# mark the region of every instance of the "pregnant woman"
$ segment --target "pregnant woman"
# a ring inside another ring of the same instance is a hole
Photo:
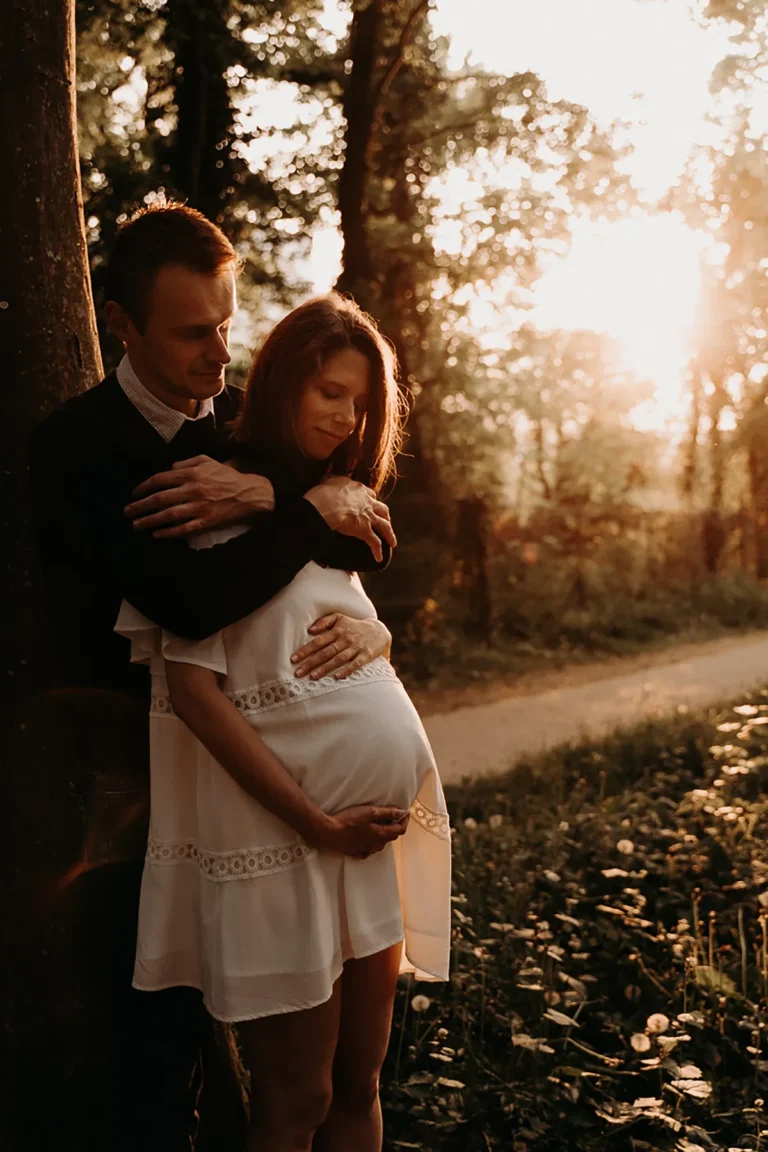
[[[353,568],[360,542],[341,542],[329,568],[311,562],[266,606],[202,642],[184,641],[159,629],[124,602],[116,629],[132,640],[132,659],[150,661],[153,678],[151,729],[151,830],[142,886],[134,985],[148,991],[181,984],[201,988],[208,1010],[219,1019],[238,1022],[252,1082],[249,1152],[376,1152],[382,1143],[378,1080],[388,1042],[397,974],[411,970],[421,979],[447,979],[450,936],[450,835],[443,793],[423,725],[389,662],[383,655],[343,676],[298,677],[290,656],[305,643],[308,626],[335,612],[360,621],[376,615]],[[303,492],[332,474],[362,480],[377,492],[392,471],[399,433],[398,396],[392,353],[372,323],[352,302],[332,294],[299,307],[274,329],[253,362],[241,417],[233,431],[233,456],[239,467],[269,476],[277,490]],[[354,824],[356,806],[381,805],[379,837]],[[196,538],[195,547],[213,546],[242,529],[232,528]]]

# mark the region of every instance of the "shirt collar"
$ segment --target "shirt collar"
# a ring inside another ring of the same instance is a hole
[[[135,372],[126,353],[122,359],[116,371],[118,382],[127,397],[139,412],[162,437],[167,444],[174,438],[186,421],[203,419],[214,413],[213,399],[209,397],[199,403],[197,416],[189,417],[161,401],[142,384]]]

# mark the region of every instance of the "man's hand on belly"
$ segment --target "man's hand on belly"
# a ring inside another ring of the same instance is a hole
[[[314,638],[292,655],[291,660],[296,666],[295,673],[297,677],[309,676],[312,680],[332,675],[337,679],[343,679],[382,655],[389,656],[391,645],[391,635],[385,625],[377,619],[358,620],[338,613],[331,613],[314,622],[309,629]]]

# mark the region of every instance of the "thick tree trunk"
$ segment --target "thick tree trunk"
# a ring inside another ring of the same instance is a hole
[[[4,681],[19,702],[39,672],[40,656],[29,648],[40,636],[38,591],[30,586],[34,564],[25,495],[27,434],[44,414],[68,396],[96,382],[102,374],[87,264],[76,142],[74,67],[74,0],[8,0],[0,24],[0,73],[7,113],[0,121],[0,152],[6,165],[1,183],[3,242],[0,258],[0,330],[2,341],[3,418],[0,429],[3,469],[4,553],[7,584],[3,602],[9,625],[4,653]]]
[[[2,842],[13,857],[4,872],[6,945],[3,949],[6,1041],[12,1045],[16,1086],[6,1076],[2,1094],[16,1092],[16,1113],[20,1115],[19,1084],[29,1087],[28,1108],[41,1117],[56,1104],[34,1080],[38,1071],[30,1061],[45,1061],[51,1026],[46,980],[55,943],[49,906],[43,906],[43,894],[50,898],[50,859],[70,851],[78,835],[62,801],[68,785],[60,779],[47,788],[46,767],[55,751],[35,691],[50,675],[53,645],[36,568],[27,504],[27,434],[43,415],[66,397],[99,380],[101,367],[86,259],[75,128],[74,0],[6,0],[0,25],[0,81],[5,114],[0,121],[0,152],[6,165],[1,183],[3,243],[0,253],[0,344],[2,352],[3,566],[3,672],[5,716],[2,732],[2,778],[8,789],[3,811],[12,815],[12,825]],[[11,1119],[6,1120],[0,1144],[10,1147],[32,1147],[13,1140]]]

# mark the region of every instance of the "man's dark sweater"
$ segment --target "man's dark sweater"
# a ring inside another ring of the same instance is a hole
[[[232,454],[225,427],[238,410],[238,395],[226,389],[214,402],[215,417],[186,422],[169,444],[135,408],[113,374],[97,386],[68,400],[37,428],[30,439],[31,494],[40,558],[60,640],[64,683],[117,689],[145,699],[149,690],[146,669],[129,664],[129,643],[112,631],[123,597],[156,623],[185,638],[200,639],[244,617],[268,601],[311,560],[334,567],[362,570],[380,568],[365,543],[332,531],[314,507],[297,492],[276,492],[275,510],[253,515],[250,531],[214,548],[193,550],[185,540],[156,540],[149,532],[136,530],[123,511],[141,480],[201,453],[223,461]]]

